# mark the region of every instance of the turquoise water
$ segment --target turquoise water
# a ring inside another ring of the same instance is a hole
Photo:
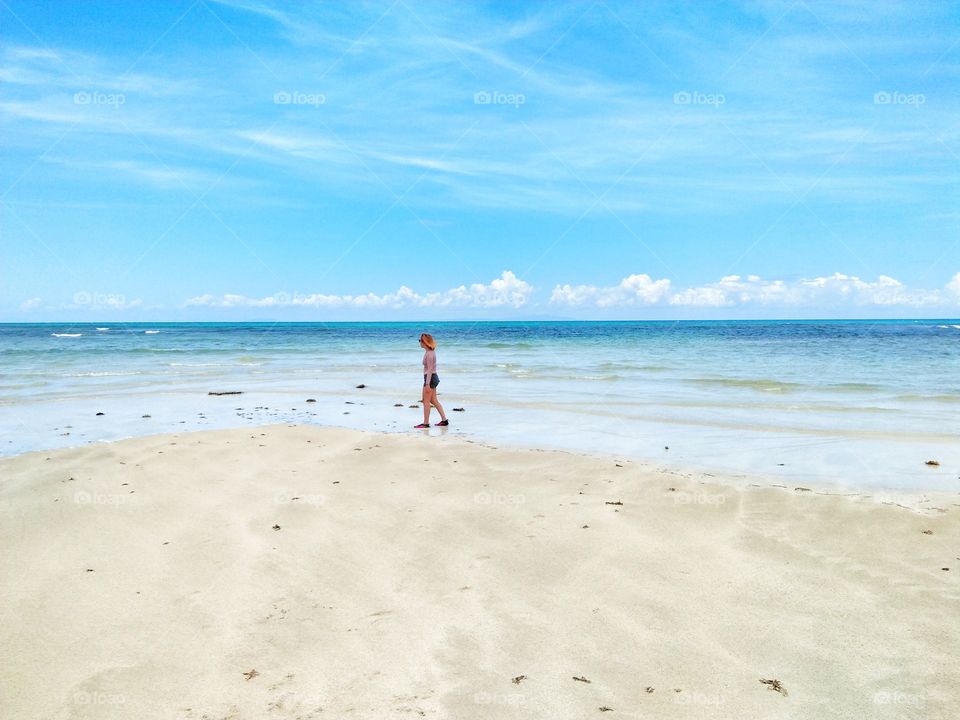
[[[0,324],[0,452],[8,454],[165,431],[292,421],[403,431],[419,421],[419,411],[406,407],[419,397],[421,352],[417,342],[420,331],[431,331],[438,339],[440,395],[454,423],[450,433],[502,443],[605,453],[668,465],[780,476],[789,480],[852,485],[954,489],[960,471],[960,320],[907,321],[563,322],[337,323]],[[243,391],[239,396],[210,397],[207,391]],[[938,459],[940,467],[924,466],[926,459]]]

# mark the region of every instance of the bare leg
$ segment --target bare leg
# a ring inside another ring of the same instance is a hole
[[[431,409],[431,395],[433,391],[426,384],[423,388],[422,395],[423,421],[424,424],[429,424],[429,417]]]
[[[440,414],[442,420],[446,420],[446,416],[444,411],[437,397],[436,389],[431,390],[431,403],[433,407],[436,407]]]

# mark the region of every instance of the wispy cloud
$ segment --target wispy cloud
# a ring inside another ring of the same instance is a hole
[[[0,76],[20,89],[0,106],[0,114],[38,123],[76,126],[75,131],[117,136],[113,149],[97,144],[119,164],[130,159],[125,144],[131,133],[206,165],[219,163],[215,156],[248,154],[251,161],[283,165],[288,171],[341,192],[383,192],[382,183],[400,190],[426,177],[407,202],[439,206],[505,207],[577,215],[586,210],[689,212],[792,202],[808,192],[812,200],[917,198],[934,186],[957,185],[947,147],[960,137],[942,97],[911,116],[874,103],[874,78],[826,103],[803,83],[790,83],[802,70],[796,53],[810,53],[857,65],[850,52],[880,53],[883,44],[870,40],[825,43],[816,20],[800,8],[787,16],[804,30],[793,34],[772,33],[748,55],[754,71],[757,56],[768,57],[778,81],[751,85],[749,95],[729,88],[738,75],[699,82],[703,91],[726,94],[722,106],[677,103],[677,92],[695,99],[698,83],[682,84],[661,67],[656,79],[640,84],[608,67],[590,68],[565,60],[555,43],[604,28],[649,54],[630,33],[642,33],[646,15],[621,6],[544,10],[504,22],[467,7],[445,15],[419,5],[289,8],[264,0],[219,0],[208,7],[220,32],[229,35],[231,24],[252,16],[268,20],[288,43],[270,47],[239,45],[230,55],[231,79],[172,68],[132,74],[128,65],[88,52],[19,46],[6,50]],[[79,92],[125,95],[121,108],[78,107],[73,96]],[[326,97],[322,106],[274,103],[276,92],[297,90]],[[916,173],[906,172],[894,152],[943,163]],[[523,96],[523,106],[475,102],[477,92]],[[669,68],[704,71],[679,47],[666,61]],[[253,153],[230,138],[257,143]],[[831,22],[851,22],[843,13],[831,13]],[[315,48],[303,55],[304,42]]]
[[[950,6],[895,0],[876,6],[767,0],[675,5],[610,0],[594,3],[301,3],[282,0],[210,0],[175,8],[161,3],[116,13],[101,0],[55,17],[26,2],[0,48],[0,124],[4,133],[3,196],[18,265],[13,287],[0,289],[0,305],[16,311],[23,297],[55,297],[59,288],[44,284],[50,256],[73,257],[81,235],[110,262],[84,258],[91,286],[113,287],[109,271],[129,272],[128,291],[174,305],[191,294],[232,289],[245,295],[198,296],[191,307],[280,307],[272,287],[311,287],[305,259],[339,271],[332,292],[289,297],[285,307],[382,308],[482,307],[470,285],[455,289],[462,266],[481,279],[509,266],[545,290],[517,290],[523,308],[555,312],[625,309],[675,312],[745,307],[798,308],[814,303],[877,308],[935,308],[960,296],[942,273],[957,266],[949,201],[960,191],[956,24]],[[424,276],[411,259],[389,250],[442,242],[434,294],[409,279]],[[674,272],[690,257],[698,257],[694,277]],[[826,275],[838,266],[856,270],[860,276]],[[68,32],[67,23],[82,22],[94,32]],[[395,263],[369,263],[372,256],[398,258]],[[746,275],[759,267],[770,280]]]

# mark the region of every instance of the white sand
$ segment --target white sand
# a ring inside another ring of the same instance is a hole
[[[911,510],[864,496],[840,497],[776,487],[737,487],[707,478],[565,453],[495,449],[457,439],[301,427],[277,427],[158,436],[0,460],[0,507],[2,511],[0,718],[17,718],[521,718],[955,718],[960,712],[960,497],[932,496]],[[786,695],[759,680],[780,680]]]

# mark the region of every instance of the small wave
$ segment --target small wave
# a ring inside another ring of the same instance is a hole
[[[713,385],[723,387],[739,387],[752,389],[767,392],[789,392],[802,386],[795,383],[764,379],[723,378],[693,378],[690,382],[703,385]]]
[[[97,327],[96,330],[99,331],[107,331],[111,328],[107,327]]]
[[[861,383],[849,382],[847,383],[836,383],[825,386],[827,389],[840,392],[863,392],[878,391],[882,389],[882,386],[870,383]]]
[[[144,333],[147,334],[157,334],[161,332],[158,330],[145,330]]]
[[[931,395],[915,394],[908,394],[898,395],[897,399],[902,401],[915,402],[955,403],[960,403],[960,393],[952,395],[944,394]]]
[[[936,327],[943,329],[960,329],[960,325],[955,324],[951,324],[949,325],[939,325]]]
[[[91,372],[67,373],[63,377],[113,377],[140,375],[141,373],[137,371],[125,372],[97,371],[89,371]]]
[[[68,337],[73,338],[82,336],[82,333],[52,333],[52,337]]]
[[[513,343],[495,342],[490,342],[483,345],[483,347],[493,349],[524,349],[533,347],[532,343],[522,342]]]
[[[229,366],[223,363],[167,363],[168,366],[173,367],[223,367]]]
[[[602,362],[597,367],[602,370],[608,370],[615,371],[622,370],[633,371],[637,370],[649,372],[658,372],[667,371],[673,368],[668,366],[652,364],[638,365],[620,362]]]

